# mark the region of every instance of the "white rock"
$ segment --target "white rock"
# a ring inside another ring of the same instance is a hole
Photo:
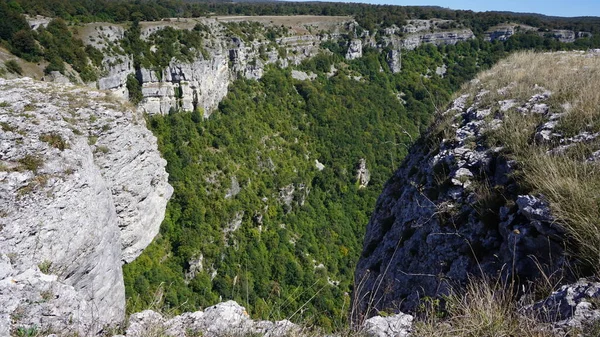
[[[24,78],[10,81],[0,79],[0,94],[9,106],[0,108],[0,120],[21,131],[0,133],[0,159],[15,166],[25,157],[36,158],[40,162],[22,173],[10,172],[0,183],[0,204],[6,207],[7,215],[0,218],[0,251],[9,258],[10,268],[6,269],[6,258],[2,258],[2,270],[0,284],[0,315],[11,315],[17,309],[27,312],[11,324],[18,326],[50,327],[63,331],[74,327],[79,334],[95,333],[108,324],[116,324],[124,319],[125,296],[121,266],[123,260],[132,261],[157,233],[173,189],[167,184],[166,163],[157,151],[156,138],[145,128],[143,117],[121,105],[105,93],[69,85],[39,82]],[[39,139],[48,134],[58,136],[65,148],[61,149]],[[27,103],[29,107],[26,115],[22,113]]]
[[[325,165],[320,162],[316,159],[315,160],[315,165],[317,169],[317,170],[322,171],[325,167]]]
[[[364,330],[368,337],[405,337],[409,336],[412,326],[413,316],[401,313],[396,315],[386,317],[376,316],[365,321],[364,326]]]

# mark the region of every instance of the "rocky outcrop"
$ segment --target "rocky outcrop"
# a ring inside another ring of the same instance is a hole
[[[576,42],[574,41],[579,38],[590,37],[592,33],[580,32],[575,32],[571,30],[549,30],[551,31],[538,30],[538,28],[526,25],[508,24],[497,26],[487,31],[484,35],[484,39],[487,41],[505,41],[515,34],[531,32],[541,36],[551,37],[561,42],[568,43]]]
[[[567,43],[571,43],[575,41],[577,39],[577,35],[574,31],[570,30],[552,30],[550,34],[556,39],[561,42]]]
[[[317,75],[311,72],[308,73],[303,71],[293,70],[292,70],[291,74],[292,78],[302,81],[309,80],[311,81],[317,78]]]
[[[410,336],[410,334],[412,327],[413,316],[400,313],[400,314],[388,316],[375,316],[366,320],[362,329],[367,336],[372,337],[405,337]]]
[[[156,138],[146,129],[143,117],[106,93],[68,85],[39,82],[25,78],[8,81],[0,79],[0,200],[0,331],[12,331],[21,326],[87,335],[95,334],[106,325],[120,323],[124,318],[125,298],[121,264],[133,260],[154,237],[164,216],[166,204],[172,193],[164,168],[166,164],[157,151]]]
[[[482,90],[476,97],[460,96],[440,118],[450,120],[449,125],[433,129],[412,147],[402,166],[387,183],[368,225],[362,253],[355,275],[358,318],[367,317],[378,311],[414,311],[422,297],[447,294],[450,288],[465,283],[469,275],[510,276],[521,281],[534,279],[543,273],[550,274],[564,265],[565,235],[553,217],[543,196],[524,194],[511,175],[516,164],[500,155],[501,148],[485,147],[485,134],[502,124],[502,114],[492,112],[514,107],[516,102],[498,102],[496,106],[487,106],[485,102],[488,91]],[[536,95],[519,107],[523,114],[536,114],[550,93],[544,92]]]
[[[397,50],[391,50],[388,52],[387,59],[386,57],[389,66],[392,73],[400,73],[402,64],[401,59],[401,55],[402,57],[401,51]]]
[[[151,335],[172,336],[186,336],[190,334],[210,337],[229,336],[259,335],[269,337],[284,336],[300,330],[298,326],[286,320],[274,322],[268,321],[255,321],[251,319],[245,309],[234,301],[227,301],[208,308],[206,310],[183,314],[166,320],[160,313],[149,310],[134,314],[129,319],[129,326],[126,331],[126,337],[142,337]]]
[[[539,302],[528,308],[537,317],[544,321],[553,323],[553,330],[561,335],[566,335],[573,329],[586,330],[590,325],[597,324],[600,320],[600,307],[598,306],[600,299],[600,283],[582,279],[575,283],[563,286],[544,300]]]
[[[504,41],[508,40],[511,36],[515,34],[515,28],[512,26],[503,26],[486,32],[484,40],[489,41]]]
[[[400,39],[391,39],[390,42],[393,48],[411,50],[413,50],[423,44],[433,44],[437,46],[442,45],[453,45],[459,42],[467,41],[475,38],[475,36],[470,29],[462,29],[464,30],[448,31],[443,31],[431,33],[416,33],[410,34]]]
[[[46,28],[52,19],[52,18],[39,15],[33,16],[25,15],[25,18],[30,27],[35,30],[41,27],[42,27]]]
[[[362,57],[362,40],[358,39],[354,39],[349,42],[349,44],[347,52],[345,56],[346,59],[351,60],[356,59]]]
[[[359,185],[359,188],[364,188],[368,186],[370,179],[370,173],[367,167],[366,159],[362,158],[361,158],[356,168],[356,179]]]
[[[105,73],[97,82],[98,89],[103,90],[110,90],[124,99],[129,99],[129,94],[126,85],[128,75],[134,73],[133,57],[120,55],[118,56],[108,56],[103,59],[102,64]]]
[[[227,93],[227,88],[230,82],[228,59],[222,50],[211,55],[211,59],[204,59],[200,56],[195,62],[189,63],[174,61],[158,76],[154,71],[142,68],[137,74],[138,79],[142,85],[142,92],[144,99],[140,105],[148,114],[166,114],[173,109],[182,109],[186,111],[192,111],[201,108],[207,118],[210,114]]]

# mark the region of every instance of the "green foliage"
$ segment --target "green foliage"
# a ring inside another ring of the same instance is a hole
[[[12,37],[12,52],[20,57],[29,61],[38,61],[40,57],[39,56],[41,52],[39,48],[35,39],[35,35],[33,31],[29,29],[23,29],[16,32]]]
[[[16,330],[16,336],[21,337],[33,337],[38,336],[40,332],[39,331],[37,327],[33,326],[34,327],[18,327]]]
[[[17,161],[21,164],[21,166],[27,170],[35,172],[43,165],[43,159],[37,156],[31,155],[27,155]]]
[[[64,151],[65,149],[69,148],[69,145],[65,139],[63,139],[61,135],[57,133],[53,132],[49,133],[43,134],[39,136],[39,139],[60,150],[60,151]]]
[[[132,103],[137,105],[143,98],[142,89],[142,87],[140,83],[136,77],[135,74],[129,74],[127,78],[126,85],[129,95],[129,99]]]
[[[293,318],[331,329],[346,320],[352,281],[354,266],[362,248],[363,232],[381,188],[405,155],[411,139],[429,124],[436,105],[445,104],[453,90],[478,70],[489,52],[467,42],[447,51],[443,48],[423,47],[406,55],[402,74],[391,74],[383,56],[375,51],[366,51],[365,56],[344,67],[338,55],[321,55],[303,63],[302,68],[313,71],[319,76],[314,82],[292,80],[289,70],[269,67],[260,81],[240,79],[231,86],[228,95],[209,119],[202,119],[198,112],[179,112],[150,118],[148,124],[158,138],[159,148],[168,164],[169,179],[175,190],[158,237],[138,259],[124,268],[129,311],[138,311],[153,303],[155,294],[164,289],[163,306],[177,311],[192,310],[214,304],[220,299],[233,299],[246,306],[252,316],[264,319]],[[364,157],[372,176],[369,187],[361,189],[356,182],[355,166]],[[443,78],[437,75],[421,76],[428,70],[454,59],[463,60]],[[332,65],[341,70],[331,79],[324,75]],[[321,172],[315,166],[315,159],[326,166]],[[290,203],[283,202],[285,191],[290,192]],[[238,194],[232,193],[232,184],[241,187]],[[397,98],[400,92],[404,93],[403,100]]]
[[[53,261],[47,260],[43,260],[38,266],[41,272],[47,274],[51,272],[52,262]]]
[[[205,50],[202,37],[203,31],[200,29],[189,30],[166,27],[151,34],[146,41],[140,38],[140,28],[138,22],[133,22],[130,28],[126,31],[125,36],[121,43],[123,50],[127,53],[133,55],[135,68],[138,69],[142,67],[153,70],[158,74],[162,74],[162,72],[169,64],[173,58],[182,61],[192,62],[201,56],[205,58],[209,58],[209,53]],[[151,52],[151,47],[155,48]]]
[[[23,70],[22,68],[16,60],[12,59],[4,62],[4,65],[7,71],[11,73],[16,73],[14,74],[22,75],[23,74]]]
[[[5,1],[0,1],[0,16],[3,20],[0,20],[0,40],[10,41],[15,33],[21,30],[30,28],[27,22],[25,19],[17,9],[13,8]]]

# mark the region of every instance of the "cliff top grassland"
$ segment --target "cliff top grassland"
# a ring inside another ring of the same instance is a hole
[[[516,175],[521,184],[533,192],[544,196],[549,203],[558,223],[565,227],[576,242],[576,250],[572,252],[597,272],[600,265],[600,231],[598,227],[600,197],[597,192],[600,182],[600,168],[597,163],[600,147],[600,92],[596,89],[600,83],[600,59],[597,54],[579,53],[529,53],[515,53],[491,69],[484,72],[466,86],[464,92],[474,96],[483,90],[490,91],[485,96],[485,103],[511,100],[516,105],[505,113],[504,122],[500,128],[489,133],[488,146],[504,146],[502,153],[520,163]],[[548,100],[538,106],[539,112],[535,114],[523,114],[517,107],[516,103],[539,94],[549,96]]]
[[[512,175],[521,187],[521,192],[537,195],[548,203],[556,224],[566,230],[568,246],[566,252],[573,264],[564,267],[574,269],[565,273],[563,269],[543,276],[518,302],[514,297],[516,280],[501,281],[487,277],[470,279],[464,290],[452,290],[444,300],[444,311],[438,300],[426,299],[420,308],[422,314],[414,327],[413,336],[555,336],[559,334],[593,336],[598,335],[598,325],[590,315],[580,326],[556,330],[539,322],[549,319],[540,311],[530,310],[535,301],[558,289],[572,271],[576,277],[586,276],[592,279],[598,279],[599,251],[600,247],[598,221],[598,186],[600,179],[597,158],[600,144],[598,138],[600,112],[599,105],[600,96],[596,88],[600,80],[600,56],[596,53],[573,52],[565,53],[542,53],[522,52],[511,55],[463,86],[456,96],[470,100],[481,98],[472,111],[489,111],[488,122],[501,117],[502,123],[486,131],[485,147],[494,148],[503,156],[515,162],[515,170]],[[440,115],[432,134],[450,140],[454,137],[450,125],[458,122],[462,115],[450,112]],[[486,190],[486,186],[473,187],[482,199],[495,192]],[[525,108],[528,101],[530,110]]]

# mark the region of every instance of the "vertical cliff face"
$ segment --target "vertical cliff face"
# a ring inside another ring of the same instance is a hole
[[[400,50],[405,49],[412,50],[425,43],[438,45],[453,44],[475,38],[469,29],[456,29],[452,21],[442,20],[412,20],[403,30],[395,26],[372,35],[365,31],[358,35],[357,23],[346,17],[325,18],[321,17],[299,17],[296,23],[294,17],[271,17],[259,18],[226,17],[216,19],[180,19],[171,22],[147,23],[142,24],[141,38],[148,41],[154,33],[166,28],[193,30],[197,24],[203,28],[204,52],[193,59],[185,61],[175,58],[164,69],[155,69],[146,64],[134,69],[133,58],[127,55],[114,55],[112,48],[124,35],[122,27],[113,25],[92,24],[84,29],[84,40],[107,53],[103,63],[104,72],[97,84],[101,90],[111,90],[125,98],[129,95],[126,85],[128,75],[134,74],[141,84],[143,98],[139,106],[148,114],[166,114],[170,111],[182,109],[188,111],[201,108],[207,118],[226,95],[229,84],[237,78],[260,79],[265,67],[271,63],[284,67],[300,64],[304,59],[312,57],[323,51],[321,44],[326,41],[346,42],[347,51],[345,57],[350,60],[362,57],[363,47],[390,48],[389,63],[394,72],[400,72]],[[243,34],[234,26],[245,20],[257,24],[252,32]],[[274,30],[278,31],[278,37],[265,37]],[[287,27],[284,32],[279,31],[283,25]]]
[[[142,117],[106,93],[65,85],[42,83],[25,78],[11,81],[0,80],[0,198],[0,335],[6,335],[17,328],[34,326],[59,331],[70,331],[82,334],[95,333],[105,325],[118,323],[124,319],[125,298],[121,266],[123,262],[133,260],[157,233],[173,188],[168,185],[164,162],[157,150],[156,140],[146,128]]]
[[[192,111],[196,109],[203,109],[207,118],[220,102],[226,95],[230,79],[228,60],[225,53],[221,51],[212,55],[210,60],[199,59],[191,63],[172,62],[159,76],[151,70],[142,69],[136,73],[142,84],[142,92],[144,99],[141,103],[141,108],[149,114],[166,114],[173,110],[182,109],[186,111]]]
[[[563,54],[518,54],[475,79],[438,119],[438,123],[413,146],[401,167],[386,184],[367,227],[363,249],[355,275],[355,300],[358,310],[355,320],[361,320],[380,311],[397,311],[414,312],[423,298],[447,294],[451,289],[465,284],[470,276],[499,278],[527,286],[543,275],[560,277],[563,282],[568,281],[578,266],[597,266],[596,211],[587,207],[596,202],[597,192],[587,191],[595,183],[600,134],[597,125],[588,123],[598,114],[594,84],[597,80],[598,55],[594,52]]]

